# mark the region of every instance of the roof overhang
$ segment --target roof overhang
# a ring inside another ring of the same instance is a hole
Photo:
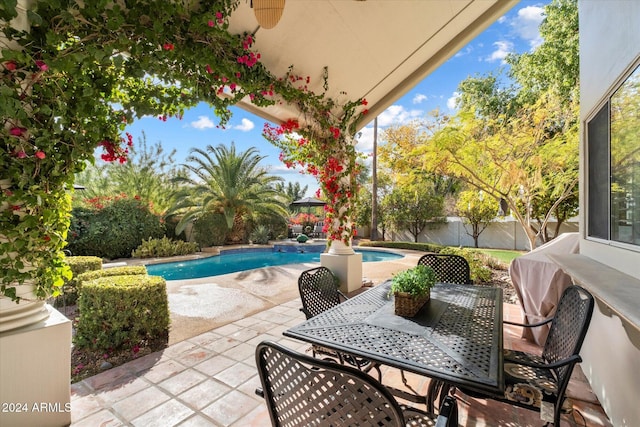
[[[389,107],[516,4],[516,0],[289,0],[285,5],[282,17],[275,28],[267,30],[259,27],[248,0],[242,0],[230,18],[230,31],[234,33],[248,32],[256,35],[255,50],[261,53],[261,61],[275,76],[283,76],[292,65],[296,74],[311,78],[310,90],[316,93],[323,93],[323,70],[327,66],[329,88],[327,94],[335,99],[350,100],[365,98],[368,104],[369,113],[357,127],[361,129],[373,118]],[[299,112],[291,105],[278,105],[261,108],[243,101],[238,106],[274,123],[280,123],[292,118],[299,118]]]

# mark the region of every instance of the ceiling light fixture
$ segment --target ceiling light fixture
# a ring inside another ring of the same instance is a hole
[[[275,27],[281,18],[284,8],[285,0],[251,0],[251,6],[254,10],[255,16],[260,27],[266,29],[271,29]]]

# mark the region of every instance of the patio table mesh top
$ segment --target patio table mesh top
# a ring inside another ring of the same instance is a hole
[[[431,298],[415,318],[404,318],[394,314],[393,296],[389,294],[390,282],[388,281],[286,331],[285,335],[368,358],[378,362],[451,383],[487,391],[497,392],[503,389],[502,368],[502,290],[497,288],[467,285],[437,284],[431,291]]]

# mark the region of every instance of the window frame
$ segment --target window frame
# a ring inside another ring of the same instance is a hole
[[[612,240],[612,193],[611,188],[612,180],[611,157],[611,103],[614,96],[635,72],[640,73],[640,57],[637,57],[607,92],[602,99],[586,117],[583,123],[583,134],[585,142],[583,147],[584,159],[584,205],[585,211],[584,216],[583,239],[596,242],[611,246],[640,252],[640,244]],[[591,149],[591,137],[590,126],[598,117],[604,108],[607,108],[606,139],[606,150],[608,155],[605,162],[601,160],[601,165],[606,164],[606,171],[607,181],[605,197],[607,201],[606,217],[607,227],[607,238],[590,234],[592,224],[591,199],[592,195],[591,190],[592,175],[591,170],[591,156],[595,150]]]

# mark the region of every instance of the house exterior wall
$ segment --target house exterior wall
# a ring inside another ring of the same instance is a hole
[[[599,1],[579,0],[581,113],[581,156],[580,207],[588,206],[585,191],[588,182],[586,156],[585,122],[602,104],[640,55],[640,2],[620,0]],[[637,397],[640,393],[640,342],[637,325],[633,325],[616,314],[615,309],[603,297],[599,297],[582,353],[584,361],[582,367],[602,405],[615,426],[640,426],[640,408],[637,404]],[[640,280],[640,248],[617,247],[609,243],[586,238],[587,209],[582,208],[580,215],[580,253],[598,262]],[[640,284],[637,289],[626,289],[623,291],[636,298],[640,293]],[[629,286],[634,287],[640,282],[636,280]],[[606,284],[615,288],[616,283]]]

